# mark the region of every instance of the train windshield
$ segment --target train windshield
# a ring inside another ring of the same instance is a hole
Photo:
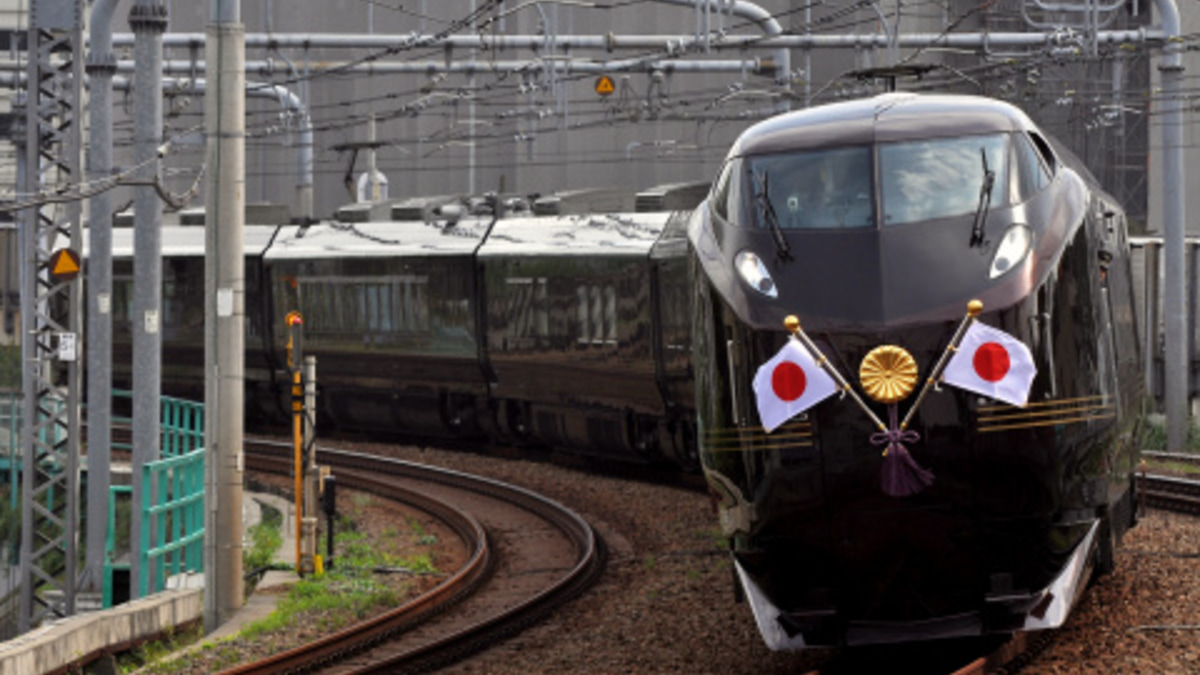
[[[973,214],[978,210],[983,192],[990,209],[1006,203],[1008,134],[987,135],[880,144],[879,149],[880,177],[884,224],[890,225]],[[991,172],[993,179],[986,178]]]
[[[752,203],[759,205],[754,210],[755,224],[767,228],[777,226],[783,229],[812,228],[847,228],[866,227],[875,224],[872,194],[871,147],[862,146],[758,156],[748,159],[748,169],[751,177]]]
[[[1009,133],[878,144],[877,154],[878,172],[873,169],[873,147],[859,146],[757,156],[746,159],[750,212],[754,225],[768,230],[857,228],[874,226],[876,210],[874,176],[878,174],[880,207],[885,226],[975,214],[983,201],[989,210],[1009,203]],[[733,182],[727,172],[718,183]]]

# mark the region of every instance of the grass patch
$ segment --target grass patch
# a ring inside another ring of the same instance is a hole
[[[235,665],[248,658],[262,658],[266,654],[246,655],[247,643],[270,646],[271,653],[295,647],[288,638],[300,626],[309,634],[327,634],[397,606],[407,597],[407,584],[387,583],[395,577],[374,574],[375,568],[402,568],[417,573],[437,573],[428,552],[402,557],[388,552],[387,547],[350,527],[335,536],[336,568],[323,575],[306,577],[293,585],[268,617],[245,626],[238,635],[219,642],[206,644],[194,652],[169,662],[156,663],[145,672],[160,675],[175,675],[179,673],[210,672]],[[261,535],[264,549],[270,545],[269,536],[256,532],[251,535],[256,549]],[[274,521],[264,509],[263,527]],[[278,533],[280,523],[274,522],[274,533]]]
[[[23,385],[21,376],[20,363],[21,348],[18,344],[13,346],[0,346],[0,389],[8,388],[20,390]]]
[[[262,517],[260,522],[250,527],[248,533],[250,540],[250,545],[243,553],[243,565],[246,572],[257,570],[271,565],[277,552],[283,541],[281,530],[282,522],[282,513],[273,507],[263,504],[261,508]]]
[[[193,643],[203,637],[203,627],[199,625],[177,634],[171,627],[167,629],[164,639],[158,641],[144,643],[126,652],[116,659],[117,673],[130,673],[167,656],[175,651]]]

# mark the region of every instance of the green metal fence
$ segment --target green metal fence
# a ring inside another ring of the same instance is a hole
[[[140,572],[138,581],[139,597],[162,590],[165,586],[164,569],[169,565],[170,574],[175,575],[185,571],[197,572],[202,570],[202,549],[204,534],[204,487],[203,482],[204,452],[202,447],[189,453],[145,464],[142,473],[143,516],[140,537],[141,545]],[[157,546],[151,547],[151,532],[156,533]]]
[[[130,534],[140,543],[139,578],[129,582],[136,585],[138,598],[163,590],[168,576],[188,572],[201,572],[203,567],[204,511],[204,447],[204,413],[203,404],[162,396],[161,423],[161,459],[142,466],[142,505],[141,532]],[[131,494],[130,487],[110,487],[109,533],[106,546],[104,603],[107,608],[113,601],[113,578],[119,570],[129,570],[129,562],[117,562],[114,535],[116,522],[114,506],[120,494]],[[116,396],[132,396],[130,391],[116,391]]]
[[[19,458],[22,451],[20,436],[23,416],[23,396],[21,391],[0,391],[0,462],[6,470],[9,486],[10,508],[14,514],[19,508],[18,494],[19,476]]]

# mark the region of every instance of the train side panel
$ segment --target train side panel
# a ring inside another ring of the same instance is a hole
[[[552,218],[517,218],[498,221],[477,257],[486,293],[487,360],[493,381],[491,394],[499,417],[515,437],[575,451],[634,460],[660,460],[659,427],[666,411],[656,375],[652,296],[653,270],[648,253],[660,234],[668,214],[640,214],[636,216],[599,215]]]

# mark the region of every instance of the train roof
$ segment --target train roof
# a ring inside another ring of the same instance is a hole
[[[824,105],[780,115],[751,126],[739,138],[730,151],[730,156],[769,153],[802,148],[960,136],[1036,129],[1029,117],[1016,106],[990,98],[959,95],[890,93],[869,98]]]
[[[548,217],[527,217],[504,219],[497,221],[487,242],[480,250],[480,257],[524,255],[606,255],[616,253],[648,252],[659,238],[672,214],[668,212],[646,213],[612,213]]]
[[[442,221],[387,221],[356,223],[322,222],[303,227],[295,225],[276,226],[246,225],[244,237],[246,255],[261,255],[270,260],[455,255],[505,256],[520,255],[598,255],[647,252],[660,240],[674,212],[614,213],[560,216],[524,216],[503,218],[494,222],[492,216],[466,217],[453,224]],[[205,228],[192,226],[163,226],[161,236],[164,257],[202,257],[205,249]],[[133,228],[115,228],[113,234],[113,255],[119,258],[132,257],[135,245]],[[484,243],[490,227],[491,234]]]
[[[466,217],[451,226],[444,222],[404,221],[382,221],[357,223],[323,222],[278,238],[265,257],[269,259],[354,257],[377,257],[449,255],[471,255],[482,241],[492,220],[490,216],[482,217]]]
[[[205,247],[205,227],[191,226],[163,226],[161,230],[161,239],[162,255],[169,257],[203,257]],[[285,237],[289,231],[295,231],[298,226],[248,225],[244,229],[244,248],[246,255],[259,255],[266,249],[277,232],[279,237]],[[113,228],[112,241],[113,256],[121,258],[133,256],[135,239],[134,228]],[[90,251],[89,238],[85,229],[85,257]]]

